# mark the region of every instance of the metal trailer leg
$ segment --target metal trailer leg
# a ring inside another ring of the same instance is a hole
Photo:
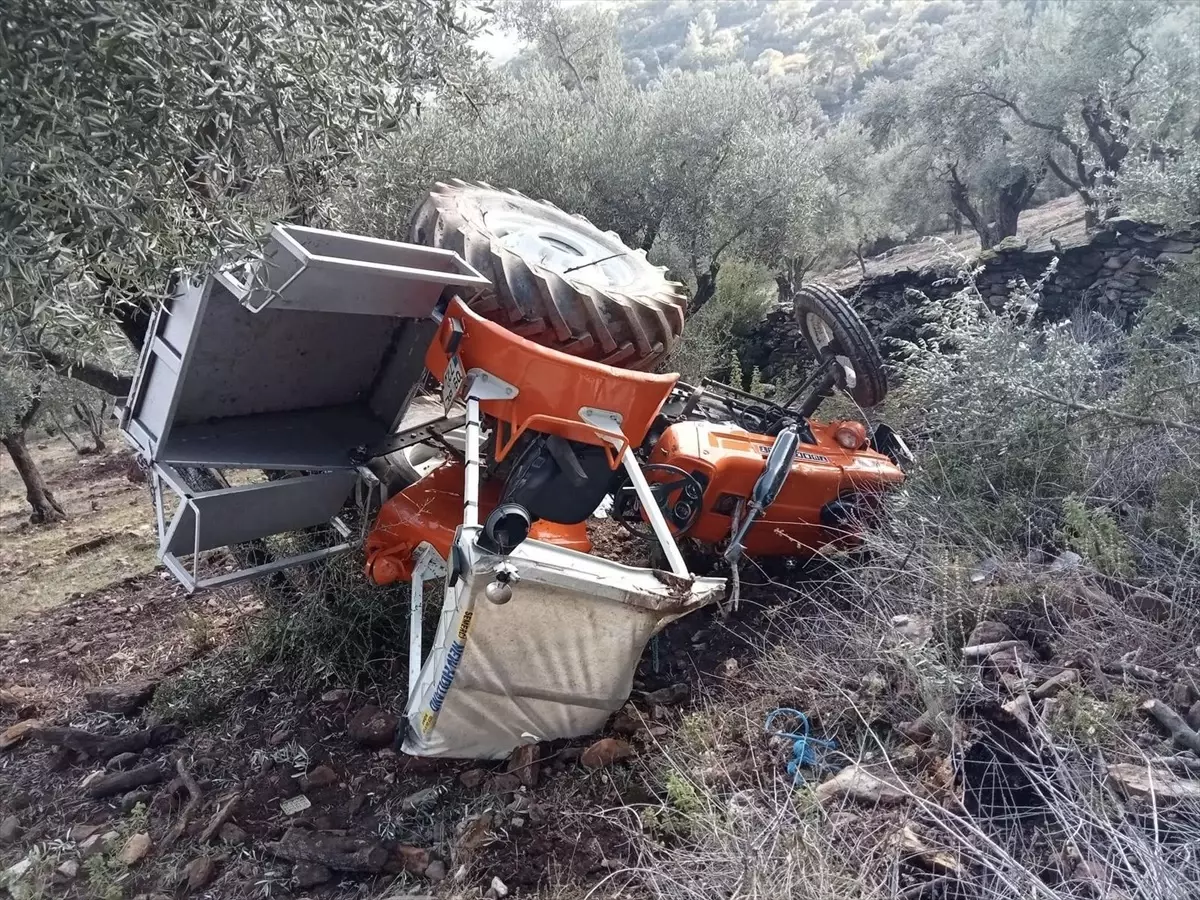
[[[623,454],[622,461],[641,504],[662,547],[673,573],[683,578],[691,577],[673,536],[631,449],[627,449]]]
[[[479,400],[473,396],[468,396],[466,403],[465,454],[465,468],[464,503],[463,526],[468,527],[479,525],[480,442],[480,419]]]
[[[414,570],[410,589],[410,628],[407,695],[410,699],[418,681],[422,665],[423,621],[423,593],[424,575],[419,564]]]
[[[408,672],[409,676],[407,692],[409,701],[418,684],[424,659],[423,648],[423,587],[426,580],[445,576],[446,570],[445,563],[431,545],[423,542],[414,553],[415,561],[411,583],[410,606],[410,631]]]

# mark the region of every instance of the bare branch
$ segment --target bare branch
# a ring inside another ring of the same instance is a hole
[[[1030,127],[1044,131],[1053,135],[1056,141],[1071,151],[1078,159],[1082,159],[1083,153],[1083,148],[1069,137],[1062,126],[1036,120],[1029,116],[1019,107],[1015,101],[998,94],[983,90],[975,90],[968,92],[967,96],[981,96],[999,103],[1013,112],[1022,123]]]
[[[1138,55],[1138,59],[1132,65],[1121,88],[1127,88],[1133,83],[1136,78],[1138,69],[1147,58],[1147,52],[1136,46],[1131,39],[1127,38],[1126,41],[1127,48],[1132,50]]]
[[[967,92],[966,96],[981,96],[999,103],[1012,111],[1023,124],[1045,131],[1057,134],[1063,134],[1063,127],[1034,120],[1023,112],[1014,101],[1001,95],[978,89]]]
[[[1080,412],[1105,415],[1121,420],[1142,425],[1175,429],[1200,434],[1200,426],[1177,420],[1167,419],[1160,419],[1132,414],[1058,397],[1026,385],[1026,390],[1030,393],[1041,398]]]
[[[1062,182],[1078,192],[1083,192],[1085,185],[1080,181],[1068,175],[1066,172],[1049,153],[1045,159],[1047,166],[1055,176],[1059,178]]]

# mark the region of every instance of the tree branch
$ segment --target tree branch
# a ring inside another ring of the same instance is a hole
[[[40,346],[35,349],[43,364],[61,375],[91,386],[112,396],[125,397],[128,393],[132,384],[132,378],[116,374],[94,364],[70,358],[52,349]]]
[[[1162,728],[1170,734],[1175,744],[1182,748],[1192,750],[1195,754],[1200,754],[1200,736],[1177,713],[1164,703],[1154,699],[1150,699],[1143,703],[1141,707],[1142,711],[1156,720]]]
[[[1052,155],[1047,154],[1046,159],[1046,164],[1053,174],[1057,177],[1064,183],[1076,191],[1082,193],[1084,190],[1084,184],[1076,179],[1070,177],[1066,172],[1054,159]]]
[[[18,430],[23,432],[32,425],[41,407],[43,401],[40,396],[36,396],[32,400],[29,407],[19,420],[18,425]]]
[[[1063,127],[1034,120],[1022,111],[1013,100],[988,91],[976,89],[968,92],[966,96],[981,96],[999,103],[1012,111],[1023,124],[1041,130],[1062,135]]]
[[[747,220],[733,234],[712,253],[712,258],[715,262],[725,250],[748,231],[757,221],[757,217],[752,214],[763,204],[779,195],[780,191],[776,191],[765,195],[754,201],[747,210]]]
[[[1155,418],[1126,413],[1103,407],[1094,406],[1058,397],[1031,387],[1026,386],[1026,390],[1036,396],[1077,411],[1095,414],[1107,415],[1113,418],[1137,424],[1151,426],[1177,429],[1193,433],[1200,434],[1200,426],[1177,420]]]
[[[1102,98],[1086,101],[1081,110],[1081,117],[1087,129],[1091,143],[1095,146],[1101,157],[1107,170],[1112,173],[1118,172],[1123,159],[1129,154],[1129,146],[1123,141],[1128,131],[1128,125],[1120,126],[1120,134],[1114,133],[1112,119]]]
[[[960,178],[955,164],[949,164],[944,173],[948,179],[950,199],[953,206],[970,224],[979,237],[983,248],[988,249],[991,239],[988,233],[988,224],[980,213],[971,202],[967,186]]]
[[[1126,88],[1130,86],[1136,78],[1137,70],[1147,58],[1147,52],[1136,46],[1131,39],[1127,38],[1126,43],[1127,47],[1138,54],[1138,58],[1131,67],[1122,88]]]
[[[968,95],[985,97],[1001,104],[1013,112],[1022,123],[1030,127],[1044,131],[1053,135],[1056,141],[1071,151],[1080,160],[1083,155],[1083,148],[1069,137],[1062,126],[1043,122],[1034,119],[1025,114],[1014,101],[1001,95],[982,90],[968,91]]]
[[[558,57],[566,66],[575,80],[580,91],[590,103],[591,99],[586,89],[584,81],[573,62],[572,57],[578,50],[568,54],[558,27],[554,22],[548,30],[554,39],[558,49]]]

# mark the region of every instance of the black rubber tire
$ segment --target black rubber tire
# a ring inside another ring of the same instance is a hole
[[[454,250],[494,285],[470,302],[476,311],[529,339],[572,355],[628,369],[651,370],[675,346],[684,326],[685,299],[680,284],[668,280],[665,269],[649,264],[643,251],[628,249],[614,232],[603,232],[581,216],[567,214],[550,203],[486,185],[457,181],[438,185],[417,203],[411,215],[408,239],[421,244]]]
[[[831,335],[834,352],[849,359],[857,375],[855,387],[849,390],[851,396],[861,407],[872,407],[882,402],[886,396],[888,388],[882,357],[872,336],[850,304],[832,287],[820,283],[804,284],[795,293],[793,299],[793,312],[801,333],[811,352],[819,358],[823,347],[831,344],[815,334],[809,317],[813,316],[824,322]]]

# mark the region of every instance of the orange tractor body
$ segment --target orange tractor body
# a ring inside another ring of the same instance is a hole
[[[555,433],[564,438],[598,446],[611,446],[599,436],[597,429],[580,419],[580,409],[620,410],[622,435],[636,447],[644,438],[678,380],[678,375],[648,373],[623,369],[569,355],[535,343],[472,311],[457,297],[450,304],[425,357],[426,368],[445,385],[448,369],[456,360],[464,375],[476,371],[513,389],[511,398],[499,390],[493,399],[480,399],[480,412],[508,426],[495,448],[495,458],[502,461],[526,429]]]
[[[889,458],[866,447],[847,449],[835,440],[834,434],[848,423],[808,423],[814,443],[800,444],[780,493],[747,532],[742,545],[749,556],[782,556],[811,554],[827,544],[854,539],[848,516],[867,510],[886,487],[903,482],[903,473]],[[689,538],[714,545],[729,537],[738,504],[749,497],[762,474],[776,438],[729,425],[704,422],[683,422],[670,425],[649,455],[649,462],[672,465],[701,477],[706,486],[699,515],[686,533]],[[839,500],[846,508],[844,517],[837,514]]]
[[[365,544],[367,574],[378,585],[412,580],[414,553],[422,542],[428,543],[444,559],[448,558],[462,517],[464,473],[463,463],[452,461],[438,467],[418,482],[389,499],[382,507]],[[589,554],[592,548],[585,523],[566,525],[540,520],[531,525],[529,538]],[[488,481],[480,487],[480,513],[484,518],[493,511],[499,501],[500,484]]]
[[[476,512],[481,522],[507,501],[522,501],[505,482],[515,449],[527,450],[531,438],[560,440],[558,455],[545,454],[545,466],[564,468],[561,447],[575,461],[570,447],[602,453],[601,463],[549,483],[556,494],[580,493],[598,502],[606,495],[626,495],[628,503],[619,504],[618,519],[649,525],[649,514],[619,472],[625,454],[641,455],[646,464],[645,475],[659,505],[671,535],[714,545],[729,539],[766,469],[777,438],[730,423],[691,419],[673,421],[663,410],[678,389],[678,375],[628,371],[568,355],[528,340],[481,316],[456,297],[449,303],[425,358],[426,367],[443,385],[443,400],[449,407],[469,381],[477,398],[479,412],[490,427],[487,458],[477,464],[498,474],[481,480]],[[853,543],[855,519],[872,508],[885,489],[903,482],[903,472],[893,460],[872,448],[860,422],[805,422],[779,491],[739,539],[742,551],[754,557],[811,555],[824,546]],[[462,463],[451,460],[386,501],[366,542],[367,574],[378,584],[410,579],[416,551],[425,542],[447,559],[466,503]],[[525,536],[574,550],[591,551],[584,518],[599,504],[589,501],[569,514],[531,517]]]

